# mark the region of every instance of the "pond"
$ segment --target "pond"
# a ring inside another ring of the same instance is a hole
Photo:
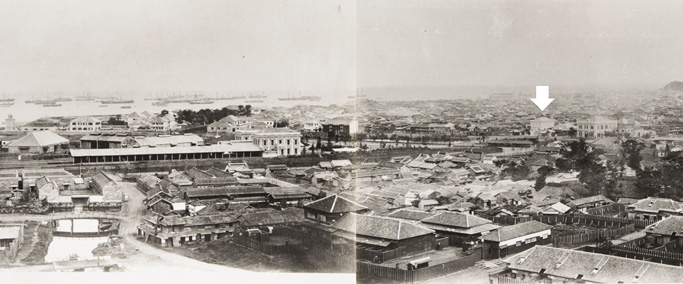
[[[93,256],[92,251],[101,243],[107,243],[109,238],[107,237],[65,237],[55,236],[49,246],[47,254],[45,257],[45,262],[48,263],[59,261],[69,260],[71,256],[75,254],[78,260],[96,259],[97,257]]]
[[[99,227],[99,220],[94,219],[57,220],[55,231],[59,236],[54,236],[52,242],[49,244],[47,254],[45,257],[45,262],[48,263],[59,261],[69,260],[72,256],[76,256],[78,260],[96,259],[97,257],[93,256],[92,251],[101,243],[107,243],[109,239],[107,236],[103,236],[85,237],[81,236],[77,237],[65,235],[64,233],[70,234],[71,233],[98,233]]]

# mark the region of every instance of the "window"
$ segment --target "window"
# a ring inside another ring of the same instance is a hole
[[[294,139],[294,145],[297,145],[298,143],[298,139]]]
[[[294,154],[298,154],[298,149],[295,148],[294,150]]]
[[[522,242],[521,241],[517,241],[516,243],[516,247],[517,245],[518,247],[522,245]]]
[[[290,139],[288,139],[286,141],[288,146],[289,144],[290,146]]]

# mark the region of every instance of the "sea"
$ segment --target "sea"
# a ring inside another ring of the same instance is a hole
[[[317,102],[311,101],[281,101],[276,97],[270,97],[263,99],[247,98],[243,99],[221,100],[215,100],[210,104],[170,103],[165,106],[155,106],[153,100],[137,99],[131,104],[110,104],[104,105],[96,101],[74,101],[57,102],[62,106],[50,107],[28,103],[21,99],[16,99],[12,106],[0,108],[0,125],[4,126],[5,120],[9,114],[13,116],[17,123],[24,123],[32,121],[42,117],[67,117],[97,115],[113,115],[147,111],[151,113],[159,113],[163,110],[173,111],[176,110],[185,110],[218,109],[229,106],[250,105],[255,109],[266,109],[274,107],[292,107],[298,105],[329,105],[333,102],[324,98]],[[263,100],[263,102],[252,102],[255,100]],[[129,106],[131,108],[121,108]]]

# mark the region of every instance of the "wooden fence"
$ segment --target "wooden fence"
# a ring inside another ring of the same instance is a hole
[[[408,270],[404,268],[390,267],[364,262],[357,262],[356,273],[363,275],[368,275],[380,278],[384,278],[404,282],[414,282],[423,281],[452,273],[474,266],[479,257],[472,255],[440,264],[438,264],[414,270]]]
[[[666,251],[634,247],[618,246],[613,246],[608,248],[588,247],[584,249],[586,251],[619,256],[629,258],[639,259],[657,263],[662,263],[679,266],[683,264],[683,253],[672,252]]]
[[[510,277],[507,275],[490,275],[489,278],[489,283],[496,284],[524,284],[531,283],[544,284],[548,284],[552,283],[552,279],[542,278],[544,279],[530,278],[526,279],[520,278],[514,278]]]
[[[635,227],[634,224],[628,224],[628,225],[621,227],[616,228],[604,229],[600,231],[593,231],[582,233],[570,235],[562,236],[558,236],[558,234],[553,231],[552,233],[552,240],[553,246],[557,247],[574,245],[589,242],[593,242],[601,240],[609,240],[614,239],[618,237],[635,231]]]
[[[542,215],[536,216],[514,217],[503,216],[497,217],[483,217],[496,223],[506,225],[512,225],[529,221],[534,220],[547,224],[554,225],[561,223],[566,224],[577,224],[586,225],[604,228],[607,227],[620,227],[629,224],[635,224],[635,228],[644,228],[647,226],[656,222],[655,220],[648,220],[627,218],[604,216],[586,214],[576,213],[571,214],[557,215]]]
[[[609,214],[612,215],[624,213],[626,212],[626,206],[623,204],[612,203],[614,204],[612,204],[599,207],[586,209],[587,214],[592,215],[605,215]]]
[[[630,247],[640,247],[644,245],[648,241],[644,238],[638,238],[620,244],[617,246]]]

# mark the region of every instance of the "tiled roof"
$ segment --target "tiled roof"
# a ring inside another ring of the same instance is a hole
[[[8,145],[10,147],[40,147],[56,145],[68,143],[69,140],[50,131],[34,131]]]
[[[586,198],[581,198],[571,201],[571,205],[572,204],[576,206],[591,203],[603,201],[613,202],[612,200],[608,198],[603,195],[594,195],[596,196],[584,197]]]
[[[242,215],[238,218],[244,226],[261,226],[281,224],[288,223],[299,222],[303,220],[304,213],[302,209],[290,207],[282,211],[272,210],[263,211],[246,213]]]
[[[431,229],[403,220],[385,217],[362,215],[351,213],[344,216],[332,225],[333,228],[363,236],[397,241],[434,233]]]
[[[568,279],[581,279],[581,281],[599,283],[631,283],[635,282],[640,283],[679,283],[683,278],[683,267],[667,265],[615,256],[543,246],[536,246],[505,260],[509,264],[508,269],[537,273],[542,271],[546,275],[560,277]]]
[[[676,232],[677,237],[683,235],[683,216],[670,216],[653,224],[646,227],[644,231],[646,233],[665,235],[669,236]]]
[[[492,221],[483,218],[468,214],[464,214],[455,212],[442,212],[436,215],[422,220],[423,223],[428,223],[446,226],[451,227],[466,228],[470,228],[486,224],[492,223]]]
[[[248,143],[237,143],[233,144],[225,144],[205,146],[194,146],[172,147],[148,148],[129,148],[107,149],[71,149],[71,156],[74,157],[97,156],[109,156],[132,155],[163,154],[182,154],[205,153],[222,153],[226,154],[232,152],[262,152],[263,150],[254,144]]]
[[[304,205],[304,207],[313,209],[324,212],[331,213],[340,213],[355,212],[367,209],[366,207],[359,204],[350,200],[337,195],[331,195],[308,203]]]
[[[683,209],[679,203],[670,199],[649,197],[641,200],[633,204],[628,207],[636,210],[634,211],[649,212],[656,213],[661,211],[674,212],[679,212]]]
[[[432,216],[434,215],[428,212],[415,210],[405,209],[400,209],[395,211],[394,211],[389,214],[387,214],[387,217],[397,218],[418,221]]]
[[[160,145],[170,144],[171,145],[186,144],[188,143],[196,145],[200,145],[204,143],[204,140],[200,137],[194,134],[186,134],[184,135],[173,135],[153,136],[141,138],[136,138],[134,139],[137,144],[142,147],[148,146],[153,147]]]
[[[505,241],[550,229],[553,227],[550,225],[544,224],[540,222],[532,220],[533,221],[525,222],[509,226],[504,226],[493,232],[484,236],[484,240],[499,242]]]

